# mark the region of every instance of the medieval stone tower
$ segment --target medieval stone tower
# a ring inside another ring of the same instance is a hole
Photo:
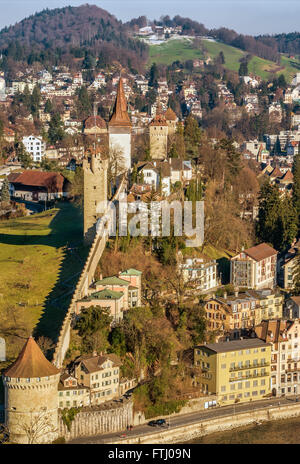
[[[162,160],[166,158],[167,156],[168,131],[168,125],[164,115],[158,113],[149,125],[150,151],[150,155],[152,159],[157,159]]]
[[[84,239],[86,244],[91,244],[95,236],[97,220],[105,213],[107,204],[107,182],[108,160],[103,157],[100,153],[92,153],[91,155],[83,160],[84,184]]]
[[[116,149],[121,151],[123,158],[124,169],[129,170],[131,167],[131,136],[132,126],[130,118],[127,111],[127,105],[126,98],[123,85],[122,76],[120,78],[117,91],[117,95],[112,116],[111,117],[109,123],[109,146],[110,150]]]
[[[58,386],[60,375],[60,371],[46,359],[42,352],[32,337],[30,337],[25,344],[17,359],[4,373],[3,378],[5,398],[5,424],[8,428],[11,442],[21,444],[44,443],[51,443],[58,435]]]

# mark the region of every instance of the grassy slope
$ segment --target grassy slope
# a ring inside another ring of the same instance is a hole
[[[72,253],[65,248],[69,244],[81,244],[82,230],[81,217],[77,209],[72,204],[63,204],[58,208],[28,217],[9,220],[0,222],[0,326],[6,326],[6,321],[12,319],[12,313],[16,313],[16,320],[24,330],[22,334],[26,336],[34,330],[36,335],[45,335],[54,339],[61,323],[71,294],[81,269],[86,250],[79,248],[76,253]],[[24,340],[13,337],[8,337],[8,357],[14,357],[22,345]]]
[[[170,64],[175,60],[184,61],[190,59],[203,58],[201,51],[192,48],[190,41],[184,39],[182,40],[171,40],[160,45],[151,45],[149,55],[149,65],[154,62],[164,64]],[[265,60],[256,56],[252,58],[249,64],[249,71],[266,79],[270,78],[272,70],[279,74],[283,73],[288,81],[292,80],[293,75],[300,70],[300,65],[299,61],[290,59],[286,56],[282,54],[281,63],[281,67],[268,60]],[[240,65],[239,60],[244,55],[244,51],[219,42],[212,42],[204,40],[204,45],[209,55],[213,58],[223,51],[225,58],[225,67],[231,70],[238,71]]]

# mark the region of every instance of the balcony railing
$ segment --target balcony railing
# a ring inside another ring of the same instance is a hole
[[[229,382],[238,382],[238,381],[250,379],[262,377],[267,377],[271,374],[268,372],[264,372],[266,373],[261,373],[246,375],[239,377],[229,378]]]
[[[247,366],[246,365],[240,366],[236,366],[232,368],[229,369],[230,373],[231,372],[242,370],[252,369],[264,367],[267,367],[271,364],[266,362],[265,363],[255,364],[257,365],[251,364]]]

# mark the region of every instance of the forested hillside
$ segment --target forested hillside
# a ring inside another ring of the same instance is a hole
[[[46,65],[55,65],[64,62],[69,66],[75,63],[80,58],[84,60],[86,68],[92,67],[99,58],[99,65],[105,66],[114,60],[130,68],[139,70],[143,62],[147,57],[147,46],[142,42],[133,39],[129,36],[127,27],[106,11],[96,6],[84,5],[79,7],[69,7],[50,10],[46,9],[21,21],[13,26],[7,27],[0,31],[0,47],[5,60],[4,67],[9,66],[12,61],[25,62],[29,65],[36,61]]]

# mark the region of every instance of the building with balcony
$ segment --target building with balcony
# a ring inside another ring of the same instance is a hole
[[[265,243],[262,243],[258,245],[242,251],[235,256],[231,258],[230,269],[230,282],[234,285],[240,287],[245,287],[253,289],[274,288],[276,285],[277,251]]]
[[[253,338],[201,345],[194,348],[194,367],[199,369],[195,380],[202,393],[217,395],[219,404],[224,405],[239,402],[253,401],[260,400],[271,394],[270,372],[271,352],[271,344],[259,339]]]
[[[212,259],[202,258],[186,258],[179,264],[179,268],[181,271],[184,282],[190,282],[199,290],[203,291],[207,291],[215,288],[219,286],[219,281],[217,273],[217,264],[216,260]]]
[[[229,295],[225,292],[223,297],[215,297],[211,298],[205,302],[204,307],[207,324],[207,330],[216,332],[216,335],[222,335],[227,332],[231,332],[232,338],[239,338],[244,329],[250,329],[261,323],[262,319],[281,318],[283,314],[283,295],[268,289],[262,290],[249,290],[240,294],[237,290],[234,295]]]
[[[274,396],[296,395],[300,393],[300,323],[299,318],[293,321],[289,320],[278,320],[261,321],[263,322],[255,328],[256,336],[265,342],[271,343],[271,391]]]

